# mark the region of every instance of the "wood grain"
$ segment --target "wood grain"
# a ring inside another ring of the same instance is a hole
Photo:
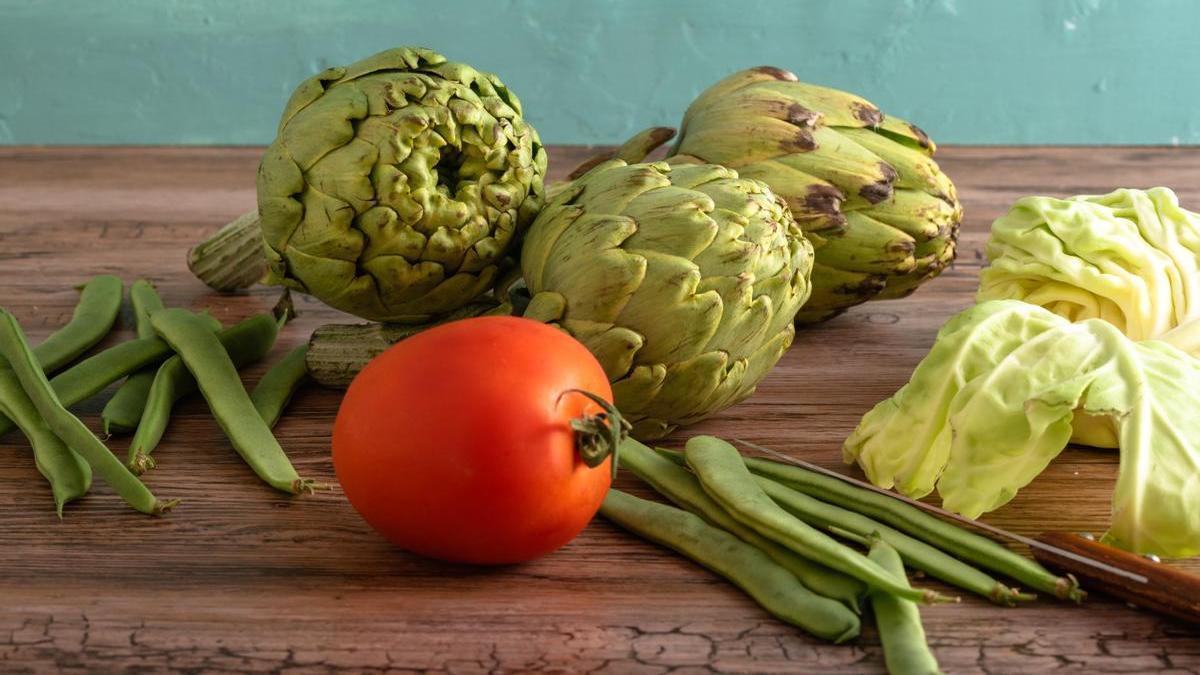
[[[223,672],[528,672],[658,673],[881,672],[883,660],[872,628],[850,645],[828,646],[771,619],[731,586],[673,555],[597,521],[566,549],[531,564],[495,569],[473,569],[425,561],[392,548],[361,523],[339,492],[289,499],[261,486],[236,455],[197,399],[180,406],[146,479],[158,495],[185,499],[177,511],[158,520],[133,513],[102,483],[57,522],[49,493],[19,435],[0,438],[0,670],[7,672],[160,671]],[[77,297],[71,286],[98,272],[153,279],[169,304],[209,310],[227,323],[270,308],[277,294],[269,288],[226,297],[209,291],[186,271],[185,252],[192,243],[253,205],[257,148],[180,149],[0,148],[0,304],[14,312],[35,339],[65,322]],[[736,435],[837,468],[840,442],[869,407],[901,386],[945,319],[971,303],[988,223],[1021,195],[1095,193],[1119,186],[1172,185],[1187,205],[1200,206],[1200,149],[1043,149],[947,148],[938,157],[958,185],[967,215],[956,265],[906,300],[872,303],[799,335],[796,344],[751,400],[676,436],[675,442],[697,432]],[[1047,599],[1020,609],[998,609],[970,598],[924,612],[931,644],[948,673],[1200,672],[1200,631],[1096,596],[1081,608]],[[1071,449],[989,521],[1027,535],[1052,530],[1102,532],[1117,464],[1113,452]],[[277,432],[302,474],[332,481],[328,432],[339,402],[336,391],[306,390],[299,395]],[[344,317],[307,298],[297,298],[303,316],[285,330],[269,362],[304,340],[315,326]],[[589,152],[555,147],[553,172],[560,177]],[[95,429],[103,396],[77,407]],[[106,344],[132,337],[129,317]],[[249,383],[263,373],[263,364],[245,371]],[[121,437],[111,445],[120,454],[128,441]],[[1178,566],[1200,572],[1196,561]]]

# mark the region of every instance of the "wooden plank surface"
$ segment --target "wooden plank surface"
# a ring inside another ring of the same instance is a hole
[[[201,400],[180,405],[147,480],[158,495],[185,499],[167,518],[144,517],[125,507],[99,479],[91,495],[68,507],[61,523],[54,517],[50,494],[17,434],[0,439],[0,671],[188,670],[194,672],[527,672],[658,673],[881,672],[883,659],[872,627],[851,645],[829,646],[771,619],[730,585],[675,556],[597,521],[567,548],[534,563],[492,570],[445,565],[396,551],[361,522],[339,492],[287,499],[258,483],[213,424]],[[14,312],[35,339],[65,322],[77,297],[71,286],[98,272],[153,279],[169,304],[209,310],[228,324],[273,305],[277,292],[263,288],[235,296],[215,295],[188,273],[183,255],[190,244],[253,205],[256,149],[0,149],[0,304]],[[938,157],[957,184],[967,213],[957,264],[909,299],[869,304],[799,335],[794,346],[752,399],[674,437],[675,443],[697,432],[740,436],[838,468],[840,443],[870,406],[902,385],[946,318],[971,303],[988,224],[1020,195],[1094,193],[1120,186],[1170,185],[1188,206],[1200,207],[1200,149],[1114,149],[946,148]],[[1050,600],[1006,610],[966,597],[961,604],[925,611],[929,639],[946,671],[956,673],[1112,672],[1200,672],[1200,631],[1097,597],[1082,608]],[[1104,531],[1117,463],[1112,452],[1070,449],[1010,504],[986,519],[1027,535],[1045,530]],[[333,481],[328,434],[340,398],[336,392],[312,389],[301,392],[276,431],[302,474]],[[344,318],[309,299],[298,298],[301,317],[284,331],[271,359],[305,340],[315,325]],[[553,148],[553,173],[561,176],[588,152]],[[95,429],[103,396],[77,407]],[[132,336],[129,317],[107,345]],[[129,440],[120,437],[111,446],[121,455]],[[262,374],[262,365],[246,370],[248,382]]]

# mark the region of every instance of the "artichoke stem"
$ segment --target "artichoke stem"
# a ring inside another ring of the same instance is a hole
[[[188,256],[188,268],[208,286],[219,291],[232,291],[248,288],[263,280],[266,270],[266,259],[263,252],[262,233],[258,211],[254,210],[243,214],[223,227],[216,233],[190,250]]]
[[[456,320],[485,315],[507,315],[511,313],[509,305],[488,297],[482,298],[437,319],[426,323],[409,325],[403,324],[366,323],[354,324],[327,324],[316,329],[311,336],[306,357],[306,365],[313,380],[325,387],[345,389],[368,362],[401,340],[438,325]]]

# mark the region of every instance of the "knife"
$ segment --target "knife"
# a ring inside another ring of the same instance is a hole
[[[1192,623],[1200,623],[1200,577],[1161,564],[1156,556],[1140,556],[1095,541],[1092,536],[1061,532],[1043,533],[1035,538],[1022,535],[976,520],[972,520],[939,507],[880,488],[870,483],[735,437],[735,443],[765,454],[785,463],[840,480],[854,486],[887,496],[940,517],[1000,538],[1018,542],[1029,547],[1035,559],[1046,566],[1074,575],[1084,582],[1084,586],[1141,607]]]

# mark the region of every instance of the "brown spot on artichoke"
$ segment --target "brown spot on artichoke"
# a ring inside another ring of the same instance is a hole
[[[893,191],[893,185],[897,179],[898,175],[894,168],[885,163],[881,162],[878,166],[879,171],[883,178],[878,182],[866,185],[859,190],[859,194],[870,204],[877,204],[891,198]]]
[[[868,126],[873,127],[879,126],[883,121],[884,117],[882,112],[877,108],[871,105],[867,105],[856,101],[852,106],[855,118],[856,117]]]
[[[782,140],[779,144],[780,150],[787,153],[796,152],[808,152],[816,149],[817,145],[810,131],[806,129],[800,129],[793,135]]]
[[[764,65],[750,69],[754,72],[764,74],[781,81],[798,81],[798,77],[790,71],[773,66]]]

